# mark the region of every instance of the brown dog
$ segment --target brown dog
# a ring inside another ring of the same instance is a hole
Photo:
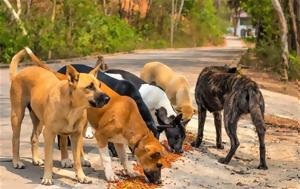
[[[128,158],[125,150],[127,145],[132,149],[143,169],[148,180],[153,183],[160,183],[161,175],[161,166],[162,168],[161,159],[164,151],[165,150],[146,125],[140,114],[137,106],[134,100],[126,96],[121,96],[115,92],[106,85],[100,81],[101,85],[100,89],[110,96],[111,99],[106,106],[100,109],[92,108],[88,108],[88,120],[94,128],[96,130],[95,137],[98,143],[100,155],[104,168],[106,179],[109,181],[114,181],[119,179],[114,173],[111,166],[111,159],[108,150],[107,145],[109,141],[115,143],[115,145],[118,155],[123,166],[128,175],[132,176],[134,175],[132,167],[128,162]],[[61,79],[66,79],[66,75],[57,72],[53,70],[32,54],[32,60],[38,65],[53,72]],[[65,147],[60,149],[66,151]],[[87,66],[85,66],[85,72],[86,71]]]
[[[42,180],[42,184],[49,185],[53,183],[52,176],[52,170],[53,162],[52,158],[54,137],[58,134],[67,135],[71,135],[72,142],[76,176],[80,183],[92,183],[85,175],[82,169],[80,161],[80,154],[82,147],[82,130],[87,121],[86,110],[89,107],[101,107],[108,102],[109,97],[100,90],[99,85],[99,81],[94,77],[100,67],[97,67],[88,74],[79,74],[72,66],[68,65],[66,75],[69,79],[65,81],[60,81],[53,73],[39,67],[29,67],[22,70],[17,74],[16,71],[18,64],[23,55],[25,55],[25,50],[20,50],[13,58],[10,65],[11,89],[10,88],[11,106],[11,119],[13,134],[13,167],[19,169],[24,168],[24,164],[20,161],[19,152],[19,148],[21,124],[26,107],[29,108],[33,126],[33,130],[31,139],[32,149],[33,164],[42,166],[43,162],[38,156],[38,137],[43,129],[45,145],[45,162],[44,175]]]
[[[179,75],[167,66],[159,62],[151,62],[144,65],[143,69],[141,72],[140,77],[145,81],[150,84],[154,84],[162,88],[166,93],[172,104],[172,105],[176,106],[177,111],[183,114],[183,120],[188,122],[196,112],[192,105],[192,98],[190,94],[190,88],[189,84],[187,80],[183,75]]]

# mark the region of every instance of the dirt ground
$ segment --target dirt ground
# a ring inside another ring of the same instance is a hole
[[[297,97],[300,99],[300,82],[292,81],[294,82],[288,81],[290,82],[283,82],[271,74],[269,73],[256,70],[252,69],[242,69],[241,72],[251,78],[256,82],[259,84],[260,88],[272,91],[289,95]]]
[[[289,188],[300,189],[300,140],[299,131],[300,111],[300,103],[297,97],[272,91],[266,89],[262,89],[266,104],[266,115],[272,116],[269,120],[266,137],[267,162],[269,169],[265,171],[256,169],[259,163],[259,152],[257,136],[254,127],[251,123],[249,116],[245,116],[239,121],[237,133],[240,141],[240,145],[233,159],[227,166],[217,162],[218,158],[225,156],[230,148],[230,142],[223,127],[222,134],[225,149],[221,150],[215,148],[215,131],[212,114],[208,113],[204,132],[204,144],[198,149],[193,149],[184,153],[171,167],[162,169],[162,176],[163,184],[157,188],[170,189],[195,188],[218,188],[222,189],[243,188]],[[45,188],[50,189],[65,188],[96,189],[108,187],[108,183],[104,180],[104,173],[100,163],[98,150],[94,139],[85,139],[85,149],[92,164],[92,168],[84,168],[84,172],[92,179],[93,184],[85,185],[76,183],[73,169],[60,169],[60,154],[58,149],[54,149],[54,185],[49,187],[40,185],[41,178],[43,174],[43,167],[33,166],[31,160],[30,144],[29,140],[32,126],[28,114],[24,118],[21,135],[21,156],[26,165],[26,169],[20,170],[13,169],[11,163],[11,141],[10,114],[8,69],[0,69],[0,144],[0,188]],[[105,57],[111,67],[125,69],[138,75],[143,63],[148,61],[159,60],[167,64],[180,73],[185,74],[192,85],[191,90],[192,96],[198,74],[204,66],[230,64],[237,58],[239,53],[244,50],[241,42],[236,39],[228,39],[226,47],[164,50],[140,51],[132,54],[111,56]],[[187,130],[195,135],[197,131],[197,115],[188,123]],[[122,169],[118,160],[114,157],[113,162],[114,171]],[[40,151],[43,158],[43,140],[41,135]],[[91,65],[95,64],[95,59],[84,60]],[[262,75],[250,76],[254,81]],[[62,64],[50,65],[56,68],[62,66]],[[285,122],[296,127],[285,126]],[[131,156],[131,162],[135,162]]]

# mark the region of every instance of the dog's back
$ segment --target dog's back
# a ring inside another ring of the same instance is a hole
[[[175,74],[173,70],[167,66],[159,62],[152,62],[145,64],[143,70],[142,70],[140,75],[141,79],[148,83],[157,85],[158,86],[159,86],[164,89],[165,91],[168,86],[170,79],[174,78],[176,74]]]
[[[247,77],[241,75],[237,73],[235,68],[231,68],[220,66],[206,67],[200,74],[198,78],[195,90],[195,97],[197,104],[212,112],[223,110],[225,101],[233,92],[236,97],[239,104],[239,108],[245,113],[249,113],[250,109],[250,105],[254,101],[258,101],[255,103],[259,103],[264,111],[264,102],[263,97],[256,83]]]

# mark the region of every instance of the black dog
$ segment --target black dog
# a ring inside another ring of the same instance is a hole
[[[167,114],[166,109],[163,107],[159,107],[161,108],[156,109],[155,115],[159,124],[162,125],[169,125],[173,126],[171,127],[164,128],[164,129],[168,142],[171,151],[178,153],[183,153],[182,146],[186,135],[185,128],[185,127],[187,123],[182,120],[182,113],[180,116],[180,114],[176,116],[172,115],[168,117]],[[114,69],[110,69],[105,71],[106,73],[113,74],[117,74],[121,75],[124,79],[129,81],[133,83],[138,90],[144,85],[150,85],[135,75],[131,73],[124,70]]]
[[[203,132],[206,115],[206,110],[213,112],[216,131],[216,142],[218,148],[223,148],[221,136],[221,110],[224,109],[224,123],[226,132],[230,139],[231,145],[230,151],[225,158],[222,158],[218,161],[225,164],[229,163],[239,145],[239,143],[236,132],[238,120],[242,114],[250,113],[251,115],[252,121],[256,128],[258,135],[260,147],[260,163],[257,169],[267,169],[265,157],[266,150],[264,140],[265,136],[264,113],[265,108],[263,96],[255,82],[248,78],[237,73],[236,72],[236,68],[230,68],[225,66],[223,67],[207,67],[201,72],[198,78],[195,90],[195,97],[198,107],[198,133],[196,141],[192,143],[192,146],[199,147],[203,138]]]

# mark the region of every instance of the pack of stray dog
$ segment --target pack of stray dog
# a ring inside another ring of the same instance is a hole
[[[52,172],[53,162],[52,156],[54,139],[58,134],[60,138],[61,162],[62,167],[74,167],[78,182],[85,184],[92,183],[85,175],[81,166],[92,166],[83,150],[83,136],[95,137],[98,145],[101,162],[104,168],[105,177],[107,181],[116,181],[120,179],[113,171],[110,154],[119,157],[126,174],[130,177],[135,177],[136,173],[128,159],[127,150],[128,146],[143,169],[147,182],[158,184],[162,183],[161,177],[162,161],[166,150],[160,142],[160,134],[164,132],[169,146],[168,150],[173,153],[183,153],[183,143],[186,137],[186,130],[190,121],[194,115],[198,113],[198,133],[195,141],[190,145],[197,148],[202,144],[205,120],[207,111],[213,113],[216,130],[216,147],[223,150],[221,129],[222,125],[222,110],[224,115],[224,126],[230,141],[231,147],[226,157],[219,159],[219,163],[228,164],[234,155],[239,145],[237,134],[237,125],[240,117],[244,114],[250,114],[259,138],[260,162],[258,169],[268,169],[265,158],[266,150],[264,141],[265,135],[264,114],[265,108],[263,96],[255,82],[239,73],[236,68],[231,68],[227,66],[217,66],[207,67],[200,73],[196,84],[195,95],[197,109],[193,107],[190,91],[191,87],[186,77],[177,73],[168,66],[159,62],[146,63],[140,73],[140,78],[125,70],[109,69],[102,56],[98,57],[97,65],[93,68],[82,64],[65,65],[58,70],[54,70],[38,58],[27,46],[15,55],[11,61],[10,68],[11,87],[10,91],[11,107],[11,121],[13,133],[12,141],[13,145],[13,167],[17,169],[26,168],[20,159],[19,151],[21,126],[26,107],[29,111],[33,126],[33,130],[31,138],[33,164],[39,166],[44,165],[44,175],[41,183],[48,186],[53,184]],[[36,66],[25,68],[17,73],[18,64],[27,53]],[[38,153],[39,137],[42,131],[44,136],[45,162],[40,158]],[[74,163],[69,159],[67,149],[69,136],[71,141]]]

